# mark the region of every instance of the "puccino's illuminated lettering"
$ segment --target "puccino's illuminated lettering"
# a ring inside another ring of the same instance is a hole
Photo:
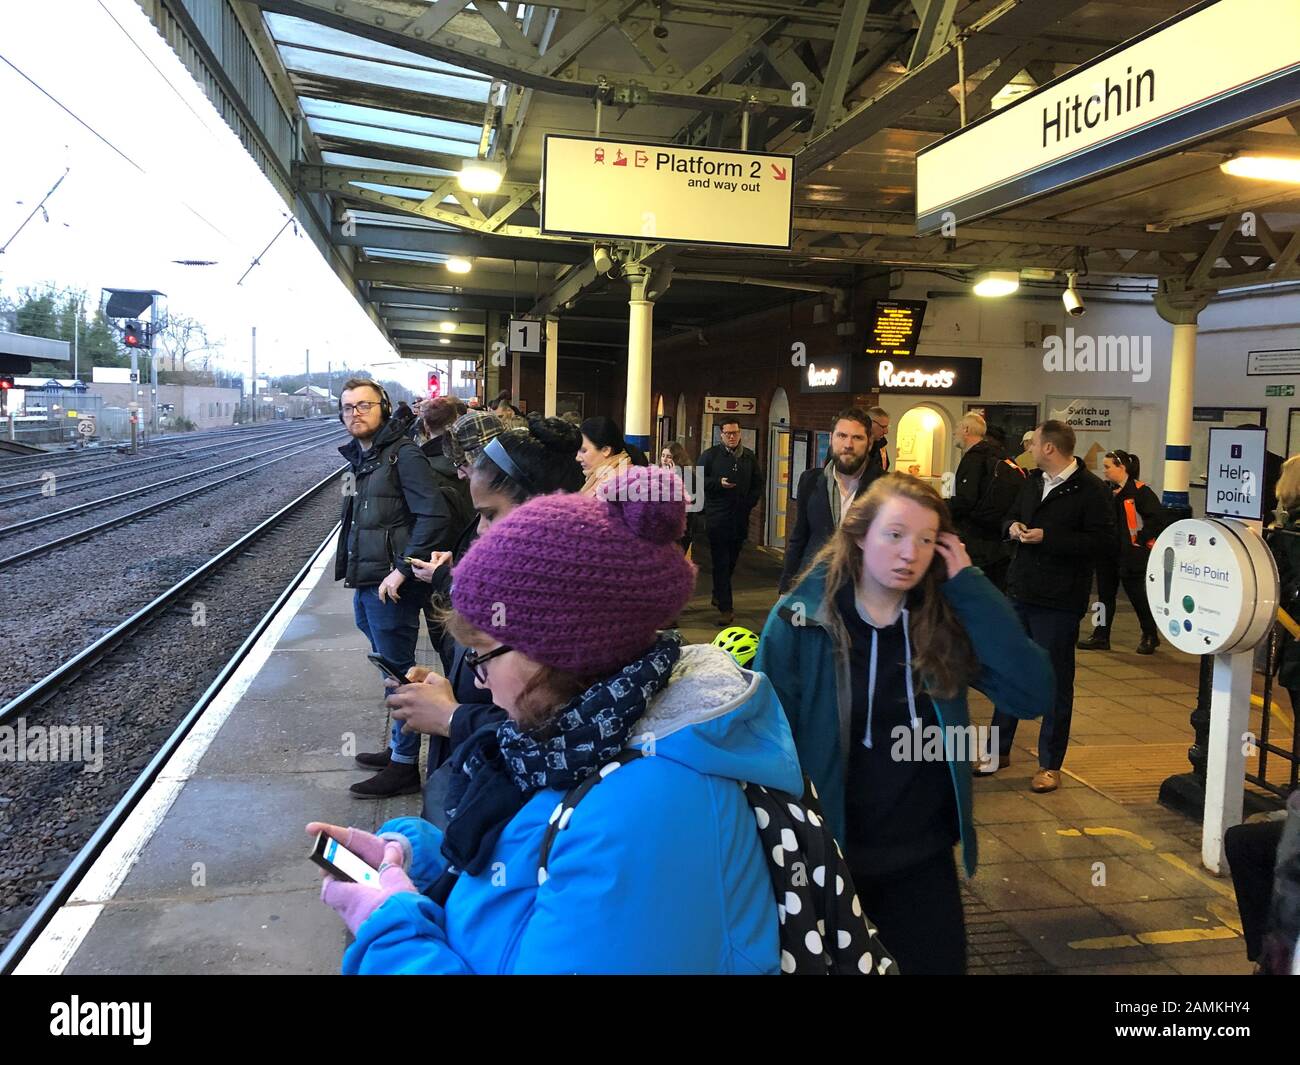
[[[952,388],[956,378],[955,371],[945,369],[930,374],[919,370],[910,371],[904,370],[896,371],[893,363],[883,359],[878,366],[878,383],[880,387],[899,388]]]
[[[826,387],[838,385],[839,368],[835,367],[824,370],[818,370],[814,364],[810,364],[808,368],[808,383],[810,387]]]

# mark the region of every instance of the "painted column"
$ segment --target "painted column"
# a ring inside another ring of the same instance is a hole
[[[1208,297],[1169,292],[1162,289],[1155,299],[1156,310],[1173,328],[1171,373],[1168,396],[1162,502],[1169,507],[1189,508],[1189,493],[1192,418],[1194,401],[1197,318],[1208,302]]]
[[[558,318],[548,316],[545,320],[545,355],[544,416],[549,417],[555,416],[557,403],[556,397],[558,378]]]
[[[631,288],[629,303],[628,361],[624,434],[626,441],[648,451],[651,440],[650,412],[653,304],[648,291],[651,277],[650,269],[643,266],[628,264],[626,275]]]

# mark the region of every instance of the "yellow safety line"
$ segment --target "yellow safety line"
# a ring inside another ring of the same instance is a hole
[[[1279,607],[1277,611],[1277,619],[1292,636],[1300,640],[1300,625],[1283,609]]]
[[[1137,843],[1145,850],[1154,850],[1156,846],[1144,837],[1131,831],[1112,827],[1098,826],[1100,827],[1084,827],[1083,832],[1090,836],[1116,836],[1132,840]]]
[[[1276,700],[1271,700],[1271,704],[1270,708],[1273,714],[1289,729],[1294,730],[1294,720],[1291,712],[1279,705]],[[1262,696],[1252,694],[1250,698],[1252,706],[1262,710],[1263,706],[1263,700]]]
[[[1067,944],[1070,949],[1081,950],[1100,950],[1139,946],[1139,942],[1132,935],[1118,935],[1120,936],[1098,937],[1074,941]]]
[[[1240,934],[1244,932],[1235,904],[1230,906],[1216,900],[1210,900],[1207,905],[1207,910],[1225,925]]]
[[[1221,881],[1216,879],[1200,869],[1196,868],[1174,853],[1162,852],[1158,856],[1184,873],[1203,883],[1225,898],[1235,902],[1235,892]]]
[[[1139,933],[1136,938],[1141,944],[1168,944],[1237,938],[1238,933],[1229,927],[1209,927],[1207,928],[1193,928]]]

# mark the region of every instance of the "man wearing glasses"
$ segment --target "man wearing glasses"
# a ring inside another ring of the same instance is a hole
[[[335,578],[354,590],[354,618],[375,652],[403,674],[414,664],[421,617],[429,586],[411,579],[410,556],[427,560],[433,550],[449,550],[458,531],[449,502],[437,487],[427,458],[406,433],[409,423],[393,416],[388,396],[374,380],[354,377],[345,382],[340,401],[340,419],[352,438],[338,449],[351,467],[344,479],[344,506],[335,563]],[[358,765],[379,771],[371,779],[352,785],[351,792],[360,798],[382,798],[421,790],[418,763],[421,735],[401,732],[401,722],[394,722],[388,750],[357,755]]]
[[[882,407],[870,407],[866,412],[870,420],[870,443],[866,470],[863,478],[868,484],[881,474],[888,473],[892,468],[886,448],[888,443],[887,436],[890,426],[890,415]]]
[[[734,418],[721,423],[721,443],[707,449],[701,457],[705,487],[705,517],[711,553],[713,581],[713,603],[720,612],[722,625],[734,622],[732,578],[742,547],[748,533],[749,515],[761,495],[762,478],[754,452],[742,446],[740,425]]]

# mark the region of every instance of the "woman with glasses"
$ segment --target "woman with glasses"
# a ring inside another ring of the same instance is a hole
[[[448,629],[474,650],[474,666],[509,718],[494,730],[482,730],[456,753],[446,832],[411,817],[388,822],[378,835],[313,823],[385,867],[380,890],[327,879],[322,894],[357,936],[342,960],[345,974],[776,973],[781,971],[778,911],[764,849],[741,780],[798,792],[801,776],[790,731],[767,677],[740,669],[722,649],[706,645],[686,647],[658,630],[687,603],[695,574],[676,546],[685,524],[684,502],[670,472],[654,467],[631,470],[626,501],[557,494],[531,500],[503,517],[458,566]],[[562,799],[579,784],[586,790],[581,804],[562,814]]]
[[[469,649],[448,635],[441,649],[445,675],[430,673],[423,683],[399,687],[388,696],[387,704],[408,731],[430,734],[427,782],[424,789],[423,815],[437,826],[446,823],[443,801],[451,770],[449,759],[455,749],[481,727],[497,724],[505,715],[481,684],[476,684]],[[555,492],[575,492],[583,480],[574,457],[581,436],[575,427],[558,418],[543,419],[534,413],[526,430],[509,430],[490,439],[474,461],[467,482],[477,518],[476,539],[529,498]],[[438,553],[427,566],[412,565],[418,579],[431,581],[438,577],[449,604],[457,559],[448,553]]]

